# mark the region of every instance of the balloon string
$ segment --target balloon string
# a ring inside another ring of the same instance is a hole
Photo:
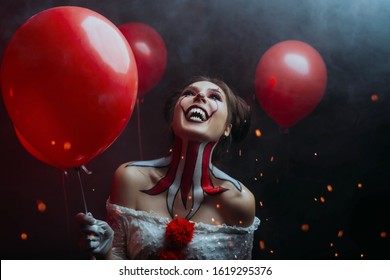
[[[290,136],[289,129],[287,128],[281,128],[280,126],[279,131],[283,136],[284,139],[286,143],[286,170],[285,170],[287,178],[289,176],[290,164],[291,147],[290,142]]]
[[[290,168],[290,162],[291,152],[290,135],[288,128],[284,133],[285,133],[287,141],[287,158],[286,169],[286,173],[287,177],[289,176]]]
[[[86,214],[88,213],[86,201],[84,192],[84,188],[82,182],[80,172],[80,167],[76,167],[78,168],[75,168],[78,175],[79,182],[81,191],[82,199],[83,199],[83,203],[85,211],[85,215]]]
[[[68,198],[66,186],[66,180],[67,172],[66,170],[62,170],[61,177],[62,185],[64,200],[65,211],[66,219],[67,237],[68,242],[70,242],[71,238],[70,231],[70,219],[68,202]]]
[[[140,112],[139,98],[137,98],[136,107],[137,105],[137,113],[138,131],[138,140],[140,156],[140,159],[143,160],[143,153],[142,144],[141,129]]]

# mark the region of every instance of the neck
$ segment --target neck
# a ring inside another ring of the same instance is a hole
[[[187,200],[192,190],[191,201],[192,205],[187,214],[186,218],[190,219],[199,209],[206,193],[210,195],[221,193],[228,189],[219,187],[215,187],[212,182],[210,175],[212,155],[216,142],[204,142],[204,143],[189,141],[176,137],[172,154],[169,160],[169,168],[166,176],[159,181],[154,187],[144,192],[150,195],[156,195],[168,190],[167,197],[167,208],[172,218],[174,217],[173,210],[175,199],[180,190],[181,199],[184,207],[187,209]]]

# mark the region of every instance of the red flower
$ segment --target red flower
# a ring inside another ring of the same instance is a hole
[[[171,222],[167,224],[166,229],[165,237],[169,244],[173,247],[177,248],[181,248],[190,243],[193,237],[194,227],[194,223],[190,222],[187,220],[183,218],[179,218],[179,219],[172,220]]]
[[[182,254],[181,250],[173,250],[165,249],[161,251],[159,257],[162,260],[182,260],[184,259],[183,252]]]

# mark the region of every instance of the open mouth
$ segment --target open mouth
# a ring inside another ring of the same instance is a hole
[[[209,118],[208,113],[203,109],[199,107],[195,106],[191,106],[187,111],[185,115],[187,120],[195,122],[204,122],[208,120]]]

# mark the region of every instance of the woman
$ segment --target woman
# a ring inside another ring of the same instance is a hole
[[[214,166],[211,161],[213,154],[225,152],[229,143],[240,141],[249,131],[250,115],[249,106],[222,81],[202,77],[191,83],[182,91],[167,102],[166,111],[175,138],[171,156],[157,160],[126,163],[120,166],[115,173],[110,196],[107,202],[108,224],[83,213],[78,215],[82,231],[87,234],[84,246],[99,258],[114,259],[119,258],[144,259],[250,259],[253,242],[253,233],[260,223],[255,214],[255,203],[253,194],[241,183],[232,178]]]

